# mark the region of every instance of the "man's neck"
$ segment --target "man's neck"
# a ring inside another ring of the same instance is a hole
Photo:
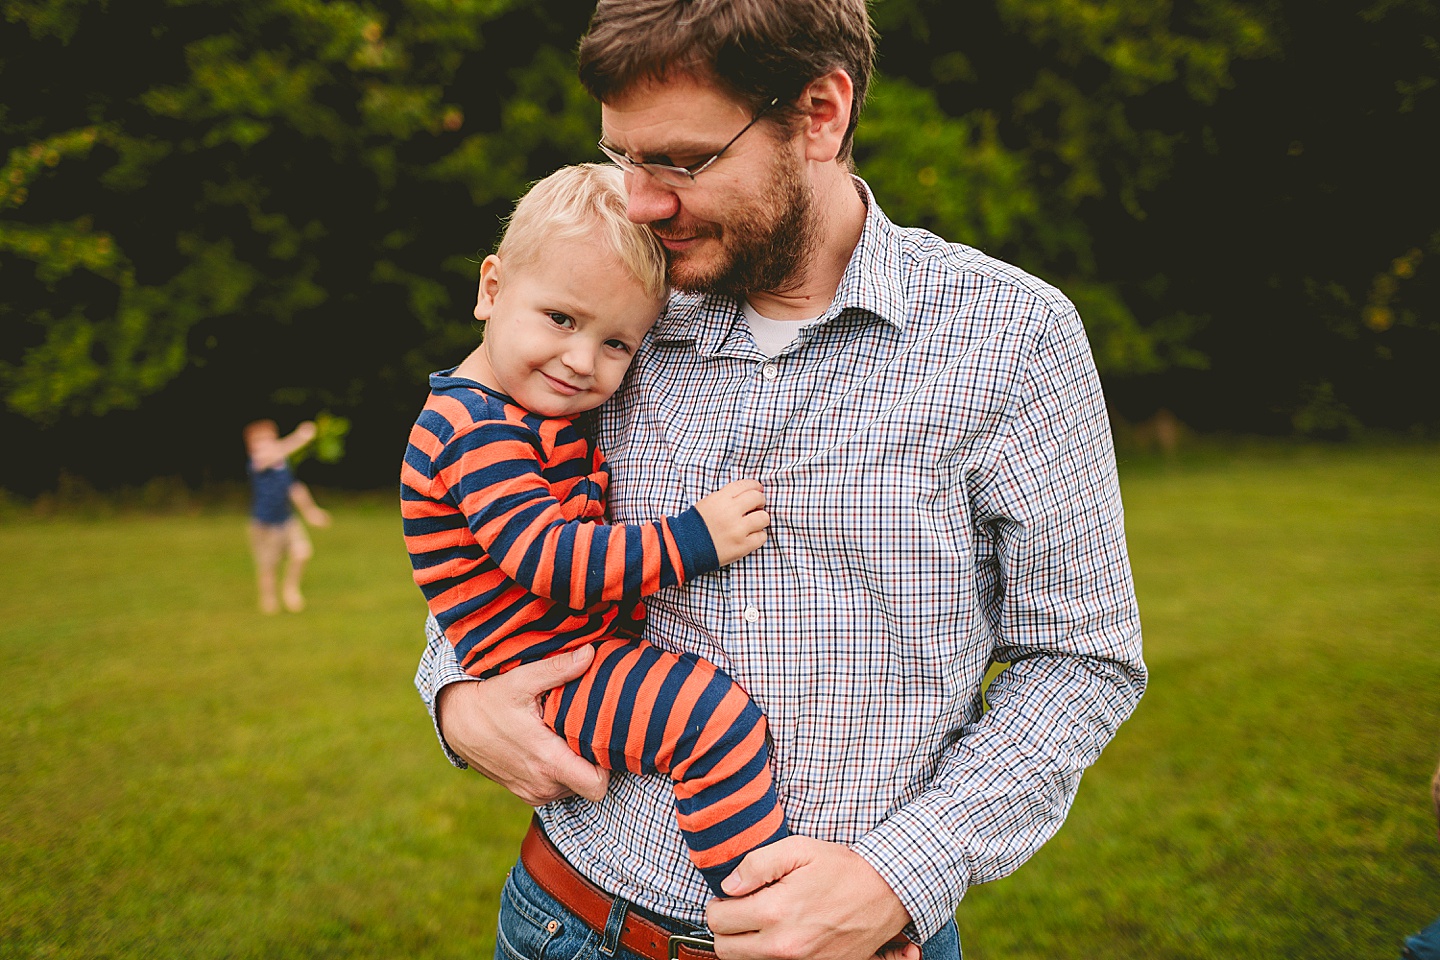
[[[866,214],[865,205],[846,166],[838,162],[829,162],[819,171],[815,182],[814,229],[815,247],[800,276],[780,289],[772,291],[755,291],[748,294],[748,300],[761,315],[774,320],[810,320],[823,313],[833,300],[846,268],[863,231]]]

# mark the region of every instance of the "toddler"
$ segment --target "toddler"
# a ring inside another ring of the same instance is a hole
[[[314,553],[304,524],[291,511],[292,504],[310,525],[321,527],[330,525],[329,513],[318,506],[307,486],[293,477],[287,459],[315,438],[317,429],[313,421],[305,421],[286,437],[280,438],[275,420],[263,419],[248,423],[242,434],[247,450],[247,468],[252,496],[249,534],[256,567],[260,609],[267,614],[278,613],[282,600],[287,611],[298,612],[304,608],[304,600],[300,585],[304,567]],[[277,592],[277,571],[284,560],[285,571]]]
[[[597,647],[588,673],[546,695],[543,718],[582,757],[607,769],[668,775],[673,781],[679,823],[692,859],[714,891],[748,851],[789,835],[772,780],[763,713],[726,673],[697,656],[665,652],[640,638],[641,596],[686,582],[746,556],[764,543],[769,519],[761,486],[754,479],[732,482],[678,515],[643,524],[610,526],[603,521],[609,472],[605,459],[574,422],[612,396],[667,299],[664,251],[648,230],[627,220],[622,171],[612,166],[585,164],[561,169],[538,183],[518,202],[496,253],[483,260],[475,316],[486,324],[482,342],[458,367],[431,376],[431,393],[411,433],[400,479],[404,532],[416,582],[466,672],[483,678],[587,644]]]

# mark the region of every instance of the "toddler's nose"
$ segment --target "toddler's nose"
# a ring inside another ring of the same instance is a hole
[[[562,358],[566,366],[578,375],[587,376],[592,375],[594,368],[594,351],[586,347],[576,345],[567,350]]]

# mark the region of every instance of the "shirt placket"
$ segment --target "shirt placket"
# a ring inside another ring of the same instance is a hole
[[[727,464],[727,480],[754,478],[763,482],[792,452],[785,449],[788,426],[796,415],[794,407],[803,401],[807,350],[800,341],[776,357],[762,357],[748,350],[743,384],[737,384],[738,401],[722,453]],[[758,673],[765,678],[754,693],[775,693],[787,687],[788,668],[773,656],[774,631],[783,627],[786,581],[777,578],[774,557],[761,555],[784,548],[773,536],[759,554],[722,569],[717,585],[725,614],[725,650],[734,658],[749,662],[751,677]],[[783,495],[780,484],[766,485],[767,507],[772,512],[784,506],[775,499]],[[783,761],[775,756],[777,769]]]

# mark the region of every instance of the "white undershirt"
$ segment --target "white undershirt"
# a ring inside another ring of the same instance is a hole
[[[797,321],[777,321],[761,315],[747,299],[742,304],[744,317],[749,325],[755,344],[762,354],[768,357],[775,357],[796,340],[806,325],[815,321],[819,316]]]

